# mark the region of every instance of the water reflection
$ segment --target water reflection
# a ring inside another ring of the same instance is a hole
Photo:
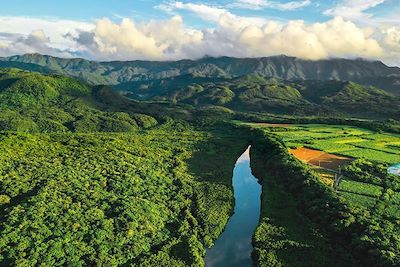
[[[241,267],[252,266],[251,253],[253,249],[251,242],[252,236],[258,223],[260,214],[260,203],[261,187],[256,178],[251,174],[249,150],[248,148],[236,162],[233,174],[233,183],[235,202],[234,214],[230,219],[224,232],[216,242],[212,248],[207,250],[205,261],[206,267],[222,267],[226,266],[232,267],[239,266]]]

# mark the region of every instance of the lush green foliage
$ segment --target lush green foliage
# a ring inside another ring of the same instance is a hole
[[[135,134],[125,133],[99,133],[81,134],[61,133],[48,135],[44,134],[21,134],[5,133],[1,134],[0,171],[1,175],[0,186],[1,213],[4,218],[0,225],[0,265],[95,265],[110,266],[132,264],[143,266],[165,265],[172,266],[203,265],[204,244],[211,245],[222,231],[232,211],[233,197],[230,181],[233,163],[247,143],[238,141],[216,129],[210,133],[196,131],[184,124],[174,123],[153,130]],[[218,166],[203,164],[208,160],[216,162]]]
[[[0,212],[3,219],[0,224],[0,265],[59,265],[79,266],[84,265],[113,266],[120,265],[157,266],[175,266],[202,265],[206,246],[210,246],[223,230],[233,209],[233,194],[231,186],[232,167],[237,157],[246,146],[247,138],[237,141],[242,133],[226,125],[195,129],[184,122],[177,122],[168,116],[196,121],[197,125],[211,125],[230,115],[229,111],[213,107],[196,110],[174,108],[169,105],[133,102],[105,87],[91,87],[71,79],[53,75],[49,76],[17,70],[2,70],[0,74],[0,131],[0,195]],[[216,164],[207,164],[208,160]]]
[[[147,128],[155,126],[157,122],[154,118],[138,113],[127,111],[130,113],[122,112],[107,112],[97,100],[97,92],[87,85],[72,79],[60,76],[48,76],[35,73],[26,72],[14,69],[0,71],[0,130],[26,132],[66,132],[70,131],[75,132],[130,132],[138,130],[139,128]],[[114,96],[117,99],[122,96]]]
[[[255,75],[247,75],[239,78],[227,79],[210,79],[185,76],[156,81],[142,82],[127,89],[130,97],[141,99],[148,99],[184,103],[194,105],[221,105],[238,111],[269,112],[281,114],[292,114],[301,115],[305,114],[334,115],[348,114],[371,117],[385,117],[398,118],[400,98],[377,88],[364,86],[350,82],[329,81],[325,82],[306,81],[302,82],[287,82]]]
[[[281,187],[279,186],[274,178],[266,174],[265,170],[261,167],[263,163],[260,159],[257,154],[252,152],[252,167],[256,175],[261,178],[263,187],[262,200],[261,221],[254,235],[254,245],[255,249],[254,253],[258,266],[358,266],[349,253],[345,252],[341,246],[335,245],[330,241],[323,229],[320,229],[305,216],[298,208],[296,204],[296,200]]]

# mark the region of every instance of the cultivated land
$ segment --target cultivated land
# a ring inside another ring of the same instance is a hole
[[[352,161],[352,159],[346,157],[334,155],[334,154],[327,153],[323,151],[312,149],[304,147],[298,147],[298,148],[288,150],[296,157],[304,161],[309,164],[327,169],[332,170],[338,170],[341,166],[346,165]]]
[[[308,125],[272,124],[263,124],[257,123],[249,125],[257,127],[265,127],[278,136],[286,143],[288,147],[293,148],[293,153],[301,159],[309,161],[319,157],[319,152],[312,150],[317,150],[343,157],[336,157],[340,159],[355,158],[364,158],[383,163],[396,163],[400,161],[400,134],[378,133],[373,131],[351,126],[339,125],[307,124]],[[304,148],[302,150],[295,150],[299,148]]]
[[[335,176],[341,177],[340,183],[336,189],[339,195],[343,197],[348,201],[360,207],[373,209],[380,198],[388,198],[386,214],[395,219],[400,219],[400,211],[398,197],[400,191],[396,183],[389,184],[387,180],[397,180],[391,175],[386,175],[386,168],[392,164],[400,162],[400,135],[396,134],[374,131],[351,126],[339,125],[309,124],[284,124],[250,123],[252,127],[262,128],[276,136],[288,146],[290,152],[299,159],[313,166],[323,183],[333,187]]]

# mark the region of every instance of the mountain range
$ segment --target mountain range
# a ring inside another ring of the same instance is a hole
[[[80,110],[86,109],[92,116],[88,119],[95,129],[107,131],[109,121],[115,123],[117,119],[102,111],[113,108],[112,112],[119,112],[128,109],[134,114],[144,112],[150,115],[155,115],[159,109],[166,111],[166,106],[170,105],[170,112],[178,113],[212,107],[222,108],[228,111],[283,114],[301,116],[346,116],[377,119],[400,119],[400,68],[387,66],[379,61],[336,59],[313,61],[284,56],[264,58],[205,58],[197,60],[185,60],[170,62],[137,61],[117,62],[98,62],[81,59],[65,59],[35,54],[0,58],[0,67],[5,69],[1,74],[0,87],[1,106],[7,109],[18,110],[32,118],[32,107],[44,114],[48,107],[60,109],[69,113],[65,108],[74,103],[85,103],[78,106]],[[46,124],[51,123],[51,127],[80,131],[78,122],[84,114],[74,108],[71,113],[73,118],[67,120],[56,118],[56,125],[50,117],[44,116]],[[81,92],[76,97],[76,88],[85,88],[86,95]],[[145,106],[144,100],[159,104]],[[16,117],[9,112],[9,121]],[[121,94],[133,99],[132,103]],[[119,125],[118,127],[126,129],[131,127]],[[130,121],[132,127],[139,123]],[[101,107],[97,104],[101,95]],[[29,72],[22,72],[14,69],[21,69]],[[78,129],[70,123],[77,124]],[[62,95],[58,98],[52,95]]]
[[[15,67],[26,70],[37,71],[43,73],[57,73],[77,78],[93,85],[112,85],[120,88],[129,89],[132,82],[158,80],[186,75],[191,75],[195,77],[212,78],[234,78],[254,74],[269,78],[274,78],[291,81],[302,80],[319,80],[324,81],[331,80],[350,81],[378,87],[393,94],[400,95],[400,67],[390,67],[379,61],[369,61],[361,59],[330,59],[313,61],[285,56],[279,56],[259,58],[243,58],[221,57],[217,58],[207,57],[197,60],[164,61],[160,62],[154,61],[121,61],[99,62],[82,59],[66,59],[37,54],[27,54],[0,58],[0,67]]]

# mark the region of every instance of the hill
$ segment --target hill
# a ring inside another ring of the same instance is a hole
[[[121,104],[124,98],[112,92],[110,88],[98,87],[93,87],[74,79],[57,75],[46,75],[14,69],[1,69],[0,74],[0,130],[34,132],[91,132],[95,131],[108,132],[127,132],[136,130],[142,127],[150,127],[158,123],[155,118],[143,114],[135,113],[133,108],[124,113],[112,107],[116,104]],[[113,94],[114,103],[108,102],[108,107],[105,106],[103,97],[107,94]]]
[[[400,68],[387,66],[379,61],[368,61],[360,59],[353,60],[347,59],[332,59],[313,61],[284,56],[280,56],[260,58],[233,58],[229,57],[211,58],[204,58],[196,60],[165,61],[161,62],[151,61],[130,61],[98,62],[81,59],[65,59],[35,54],[27,54],[20,56],[14,56],[0,59],[0,66],[7,67],[15,67],[43,72],[54,72],[78,78],[92,84],[121,85],[126,87],[128,83],[140,81],[157,80],[190,74],[197,77],[216,78],[233,78],[251,74],[255,74],[270,78],[276,78],[286,80],[336,80],[357,82],[366,85],[376,86],[395,94],[400,94]]]
[[[347,115],[374,118],[400,118],[400,97],[394,95],[378,88],[370,86],[366,86],[351,82],[332,80],[328,81],[306,80],[293,81],[273,79],[269,79],[259,75],[247,75],[242,77],[230,79],[213,79],[188,75],[147,82],[131,83],[131,87],[123,88],[124,92],[131,98],[173,102],[201,106],[212,105],[223,106],[237,111],[250,112],[267,112],[281,114],[304,115],[321,115],[326,116]]]

